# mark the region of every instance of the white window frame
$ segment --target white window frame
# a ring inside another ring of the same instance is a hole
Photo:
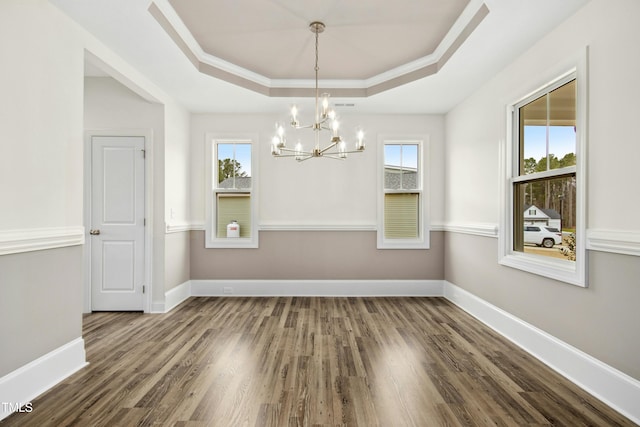
[[[429,183],[427,166],[429,157],[429,135],[412,135],[402,136],[380,135],[378,139],[378,169],[377,228],[377,249],[430,249],[429,200]],[[403,239],[387,239],[384,235],[384,205],[386,193],[419,193],[418,232],[418,237]],[[419,188],[402,191],[385,190],[384,161],[384,145],[396,145],[398,144],[413,144],[418,145],[418,180]]]
[[[499,233],[499,264],[518,269],[567,283],[583,287],[587,287],[586,218],[586,195],[587,99],[587,49],[567,61],[572,65],[565,65],[564,72],[553,73],[556,77],[549,80],[527,95],[508,105],[506,120],[507,127],[506,136],[501,152],[504,166],[501,193],[503,195]],[[525,253],[513,250],[514,241],[513,236],[514,206],[513,193],[515,184],[526,177],[518,177],[518,128],[514,121],[517,117],[516,106],[522,105],[576,78],[576,169],[576,261],[572,261]]]
[[[258,207],[258,154],[257,150],[258,138],[255,134],[246,135],[222,136],[211,134],[206,134],[206,194],[205,198],[206,206],[205,248],[259,248]],[[251,144],[251,188],[246,191],[218,189],[216,176],[217,166],[217,144]],[[249,238],[218,238],[216,233],[217,221],[217,211],[216,207],[217,195],[223,193],[238,193],[243,192],[250,194],[251,212],[251,229]]]

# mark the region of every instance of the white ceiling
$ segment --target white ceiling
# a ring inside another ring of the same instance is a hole
[[[313,84],[313,36],[307,25],[314,20],[322,20],[328,27],[320,36],[320,87],[339,87],[346,83],[357,86],[373,77],[397,70],[417,62],[438,62],[444,46],[457,36],[463,42],[447,53],[436,72],[408,82],[370,96],[333,98],[333,102],[354,105],[341,112],[376,113],[444,113],[451,109],[541,37],[589,0],[397,0],[393,2],[371,1],[367,9],[342,6],[359,3],[341,0],[311,1],[258,0],[170,1],[178,5],[175,13],[185,25],[174,28],[189,45],[187,50],[150,12],[156,6],[165,11],[172,6],[167,0],[49,0],[166,92],[193,112],[255,113],[260,112],[285,112],[291,103],[313,102],[306,99],[270,97],[225,80],[198,71],[190,51],[238,70],[237,76],[255,75],[310,88]],[[465,34],[465,14],[485,6],[490,12]],[[357,64],[346,64],[350,56],[357,58]],[[89,66],[87,74],[100,74]]]

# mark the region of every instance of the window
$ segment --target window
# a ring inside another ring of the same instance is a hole
[[[220,139],[210,138],[210,148],[208,155],[210,184],[207,204],[208,212],[206,247],[214,248],[219,247],[258,247],[258,237],[256,219],[255,162],[253,154],[253,144],[251,139]]]
[[[423,139],[393,140],[383,140],[381,158],[381,198],[379,204],[378,248],[394,249],[428,248],[428,230],[424,206],[423,179],[422,163],[423,153]]]
[[[584,152],[585,106],[584,85],[579,78],[581,74],[577,69],[542,88],[513,105],[510,109],[510,142],[507,150],[513,154],[507,157],[507,179],[505,220],[501,227],[501,246],[500,263],[559,280],[586,287],[586,273],[584,219]]]

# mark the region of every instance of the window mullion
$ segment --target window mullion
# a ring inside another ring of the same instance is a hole
[[[525,175],[514,176],[511,181],[514,183],[539,180],[551,178],[571,175],[575,175],[576,171],[576,166],[567,166],[569,167],[560,168],[539,172],[529,174]]]

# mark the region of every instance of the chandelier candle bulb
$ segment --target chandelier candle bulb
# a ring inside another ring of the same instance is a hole
[[[357,136],[356,149],[360,151],[364,150],[365,147],[364,142],[364,133],[361,129],[357,132]]]
[[[344,159],[345,158],[347,157],[345,141],[340,141],[338,145],[339,157]]]
[[[330,95],[326,93],[325,92],[322,96],[322,116],[323,118],[327,117],[329,104],[329,97]]]
[[[302,145],[300,141],[299,140],[295,147],[295,159],[297,160],[301,160],[302,158]]]
[[[336,137],[338,137],[339,126],[339,122],[338,120],[334,120],[332,123],[333,136]]]

